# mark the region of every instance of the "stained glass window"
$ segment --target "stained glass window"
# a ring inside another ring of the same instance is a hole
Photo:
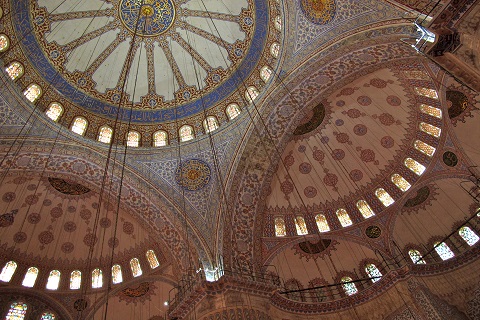
[[[304,218],[300,216],[299,216],[295,218],[295,222],[296,230],[298,235],[304,235],[308,234],[308,232],[306,224]]]
[[[37,278],[39,270],[35,267],[30,267],[27,271],[23,280],[22,285],[26,287],[33,287]]]
[[[54,102],[50,104],[48,110],[47,108],[46,114],[48,117],[54,121],[58,121],[63,112],[63,108],[62,105],[56,102]]]
[[[326,232],[330,231],[330,226],[329,228],[328,222],[324,214],[317,214],[315,218],[317,226],[319,230],[319,232]]]
[[[229,104],[226,109],[226,113],[230,121],[237,117],[240,113],[240,109],[238,105],[236,104]]]
[[[59,286],[61,273],[57,270],[52,270],[49,275],[46,286],[47,289],[52,290],[57,290]]]
[[[5,70],[9,76],[12,80],[15,80],[22,76],[24,72],[24,68],[22,64],[20,62],[16,61],[15,61],[11,63]]]
[[[92,288],[101,288],[103,285],[103,271],[98,268],[97,268],[92,271]]]
[[[274,219],[275,223],[275,234],[277,237],[281,237],[286,236],[286,229],[285,222],[283,218],[278,217]]]
[[[76,117],[73,122],[71,129],[71,131],[80,135],[84,135],[85,132],[87,128],[88,123],[86,119],[82,117]]]
[[[70,279],[70,289],[75,290],[80,289],[81,285],[81,271],[77,270],[75,270],[71,272]]]
[[[343,228],[351,225],[353,224],[346,210],[342,208],[336,211],[336,214]]]
[[[442,118],[442,113],[441,109],[431,106],[423,104],[420,104],[420,110],[424,113],[440,119]]]
[[[394,174],[391,176],[391,180],[401,191],[405,192],[411,188],[411,184],[404,178],[400,175],[398,174]]]
[[[437,90],[427,88],[419,87],[415,87],[414,89],[417,94],[420,95],[428,97],[434,99],[438,99],[438,95],[436,91]]]
[[[463,226],[463,227],[459,229],[459,234],[462,238],[462,239],[466,241],[469,246],[472,246],[477,243],[480,239],[478,235],[469,227],[467,226]]]
[[[382,276],[382,274],[374,264],[368,264],[365,266],[365,270],[368,275],[371,279],[373,283],[379,281]]]
[[[194,132],[192,127],[188,125],[185,125],[181,127],[179,131],[180,137],[180,141],[183,142],[191,140],[194,138]]]
[[[127,135],[127,146],[130,147],[139,147],[140,141],[140,133],[139,133],[135,131],[129,131]]]
[[[276,16],[274,22],[275,28],[280,31],[282,30],[282,20],[280,16]]]
[[[132,273],[134,277],[138,277],[138,276],[142,275],[142,270],[138,259],[136,258],[134,258],[130,260],[130,265],[132,272]]]
[[[425,80],[429,80],[430,78],[429,74],[427,72],[423,71],[415,70],[417,71],[404,71],[404,73],[407,78]]]
[[[421,122],[419,126],[420,130],[432,136],[437,138],[440,137],[441,133],[441,129],[437,127],[427,123]]]
[[[17,267],[17,266],[16,262],[12,261],[10,261],[6,263],[1,272],[0,276],[0,280],[4,282],[9,282],[11,279]]]
[[[422,259],[422,255],[421,254],[418,250],[412,249],[411,248],[408,252],[409,255],[411,259],[414,264],[426,264],[426,262]]]
[[[117,284],[123,282],[123,277],[121,267],[121,266],[117,264],[112,266],[112,280],[113,284]]]
[[[415,160],[411,158],[406,158],[404,162],[405,166],[418,175],[422,175],[426,168],[421,164]]]
[[[434,154],[436,150],[437,149],[424,142],[420,140],[416,140],[414,143],[414,147],[419,151],[430,157],[432,157]]]
[[[447,260],[454,257],[454,254],[446,243],[442,242],[443,243],[437,242],[433,244],[437,253],[441,258],[443,260]]]
[[[350,277],[346,277],[348,276],[341,278],[342,286],[342,287],[347,295],[349,295],[349,296],[357,293],[358,291],[358,289],[356,287],[355,283],[351,282],[354,280]]]
[[[387,207],[389,206],[395,202],[393,198],[391,197],[389,193],[382,188],[378,188],[375,192],[375,194],[385,207]]]
[[[36,84],[30,84],[24,92],[24,96],[31,102],[33,103],[34,102],[39,98],[42,93],[42,90],[40,86]]]
[[[113,129],[108,126],[102,126],[99,131],[98,140],[99,141],[105,143],[110,143],[112,138],[113,133]]]
[[[209,116],[204,120],[203,125],[206,133],[212,132],[219,128],[219,125],[217,119],[213,116]]]
[[[273,57],[278,58],[280,50],[280,44],[276,42],[275,42],[271,45],[270,49],[270,53],[271,53]]]
[[[6,317],[5,316],[5,320],[21,320],[25,318],[25,315],[27,311],[27,304],[22,302],[15,302],[13,303],[12,303]]]
[[[245,93],[245,97],[249,103],[253,102],[257,97],[259,94],[259,92],[257,88],[253,86],[249,86],[251,87],[248,87]]]
[[[357,207],[360,212],[365,219],[369,218],[375,215],[375,214],[369,205],[365,200],[359,200],[356,204]]]
[[[155,132],[153,136],[153,142],[155,147],[166,146],[168,143],[168,133],[162,130],[158,130],[160,131]]]
[[[56,318],[54,314],[50,312],[44,312],[41,317],[41,320],[55,320]]]
[[[4,51],[8,50],[10,43],[9,38],[4,34],[0,34],[0,52],[4,52]]]
[[[154,269],[158,267],[159,266],[159,262],[155,253],[153,250],[148,250],[146,253],[146,257],[148,261],[151,268]]]
[[[273,70],[267,66],[264,66],[260,71],[260,76],[263,81],[266,82],[269,80],[273,72]]]

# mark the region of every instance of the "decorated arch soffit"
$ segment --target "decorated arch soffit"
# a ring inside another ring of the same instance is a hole
[[[252,134],[245,148],[243,159],[239,164],[234,183],[231,192],[231,198],[235,205],[235,211],[231,218],[232,231],[230,235],[225,235],[225,248],[232,247],[228,252],[234,252],[235,259],[241,263],[251,264],[255,261],[260,264],[261,257],[257,256],[259,260],[255,260],[253,254],[253,247],[257,248],[256,253],[260,255],[261,249],[260,237],[253,234],[262,235],[265,230],[260,230],[265,222],[260,217],[265,210],[266,200],[271,192],[270,185],[278,164],[279,158],[278,149],[281,154],[291,139],[291,134],[295,128],[302,124],[302,119],[308,115],[303,107],[312,108],[320,103],[327,96],[358,78],[385,67],[402,64],[405,59],[404,65],[414,64],[424,71],[425,67],[421,59],[417,61],[415,51],[395,39],[384,37],[385,43],[380,44],[374,40],[369,40],[359,43],[342,46],[330,56],[320,53],[317,59],[313,59],[303,68],[298,68],[292,77],[284,82],[289,89],[279,89],[270,96],[270,100],[265,106],[265,123],[276,146],[272,145],[272,140],[259,139],[257,135]],[[429,85],[436,88],[430,81]]]
[[[31,192],[35,193],[41,186],[45,191],[22,204],[29,213],[32,206],[40,204],[43,211],[49,212],[47,205],[51,205],[49,201],[40,203],[40,198],[49,195],[76,199],[87,206],[91,201],[91,207],[85,207],[85,215],[80,214],[82,209],[76,207],[51,210],[52,219],[56,220],[55,216],[66,210],[75,210],[82,219],[77,223],[86,223],[86,234],[90,218],[97,210],[100,191],[104,189],[103,204],[111,203],[100,211],[100,215],[105,215],[105,228],[110,226],[112,219],[107,217],[115,210],[115,206],[120,188],[120,179],[115,175],[113,179],[107,178],[109,188],[102,188],[103,174],[105,167],[105,158],[90,149],[80,148],[76,145],[65,146],[57,149],[52,144],[46,143],[41,146],[25,142],[22,152],[16,155],[7,155],[1,169],[9,173],[4,182],[11,181],[14,185],[19,183],[29,185]],[[132,234],[132,226],[138,224],[138,228],[145,230],[151,239],[146,241],[154,241],[166,248],[165,253],[174,260],[176,265],[186,270],[189,259],[197,259],[187,256],[198,254],[201,260],[209,261],[207,250],[203,245],[201,237],[189,237],[191,244],[187,244],[185,232],[175,212],[176,208],[163,198],[157,196],[153,197],[154,192],[151,185],[147,186],[144,181],[127,169],[122,183],[120,208],[126,218],[120,223],[125,226],[126,235],[133,236],[134,242],[140,244],[143,240]],[[34,179],[40,181],[28,184],[25,180]],[[2,200],[9,204],[12,197],[8,197]],[[68,233],[71,228],[65,224],[64,228]],[[62,152],[51,152],[53,148]],[[8,148],[2,148],[3,155]],[[11,187],[15,190],[22,186]],[[89,160],[84,160],[87,155]],[[90,241],[85,238],[84,242]],[[73,231],[79,228],[74,227]]]

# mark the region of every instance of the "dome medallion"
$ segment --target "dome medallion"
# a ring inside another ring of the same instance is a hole
[[[168,30],[173,24],[175,17],[175,6],[172,0],[161,1],[153,0],[121,0],[119,7],[119,15],[121,20],[125,27],[133,33],[142,36],[156,36],[161,34]]]

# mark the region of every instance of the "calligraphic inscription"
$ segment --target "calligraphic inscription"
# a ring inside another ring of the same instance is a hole
[[[68,181],[63,179],[57,178],[53,178],[49,177],[48,180],[53,187],[58,191],[64,194],[69,195],[82,195],[87,193],[90,192],[90,189],[80,184],[76,183],[72,181]]]
[[[301,0],[300,3],[301,9],[306,18],[311,22],[315,24],[322,25],[327,24],[332,21],[335,15],[336,8],[336,4],[334,0]]]
[[[455,167],[458,163],[458,158],[456,154],[450,151],[446,151],[443,155],[443,161],[447,166],[451,167]]]
[[[175,19],[175,6],[172,0],[121,0],[119,7],[119,14],[122,22],[128,30],[140,36],[157,36],[167,31],[172,25]]]
[[[369,226],[366,230],[366,235],[370,238],[374,239],[380,237],[381,233],[381,231],[380,227],[373,225],[375,226]]]
[[[204,161],[197,159],[191,159],[184,162],[179,166],[177,168],[175,174],[175,179],[178,184],[185,189],[191,191],[195,191],[200,189],[207,185],[211,178],[211,170],[208,165]]]

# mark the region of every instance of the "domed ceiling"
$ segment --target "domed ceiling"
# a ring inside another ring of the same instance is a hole
[[[160,127],[166,129],[178,128],[178,122],[194,124],[205,118],[206,113],[226,121],[225,108],[229,103],[236,103],[242,107],[245,103],[244,93],[247,86],[255,86],[260,90],[266,83],[260,80],[259,70],[264,66],[274,67],[277,61],[267,48],[280,37],[281,21],[274,27],[273,18],[280,15],[278,4],[271,5],[267,0],[212,1],[190,0],[116,0],[110,1],[90,0],[80,2],[69,0],[60,3],[42,0],[12,2],[12,32],[16,34],[29,63],[33,65],[31,80],[44,87],[44,94],[39,103],[46,108],[53,101],[60,101],[65,107],[64,124],[69,125],[73,116],[84,115],[97,131],[100,124],[108,124],[113,127],[120,106],[119,121],[132,124],[136,130],[150,133]]]

